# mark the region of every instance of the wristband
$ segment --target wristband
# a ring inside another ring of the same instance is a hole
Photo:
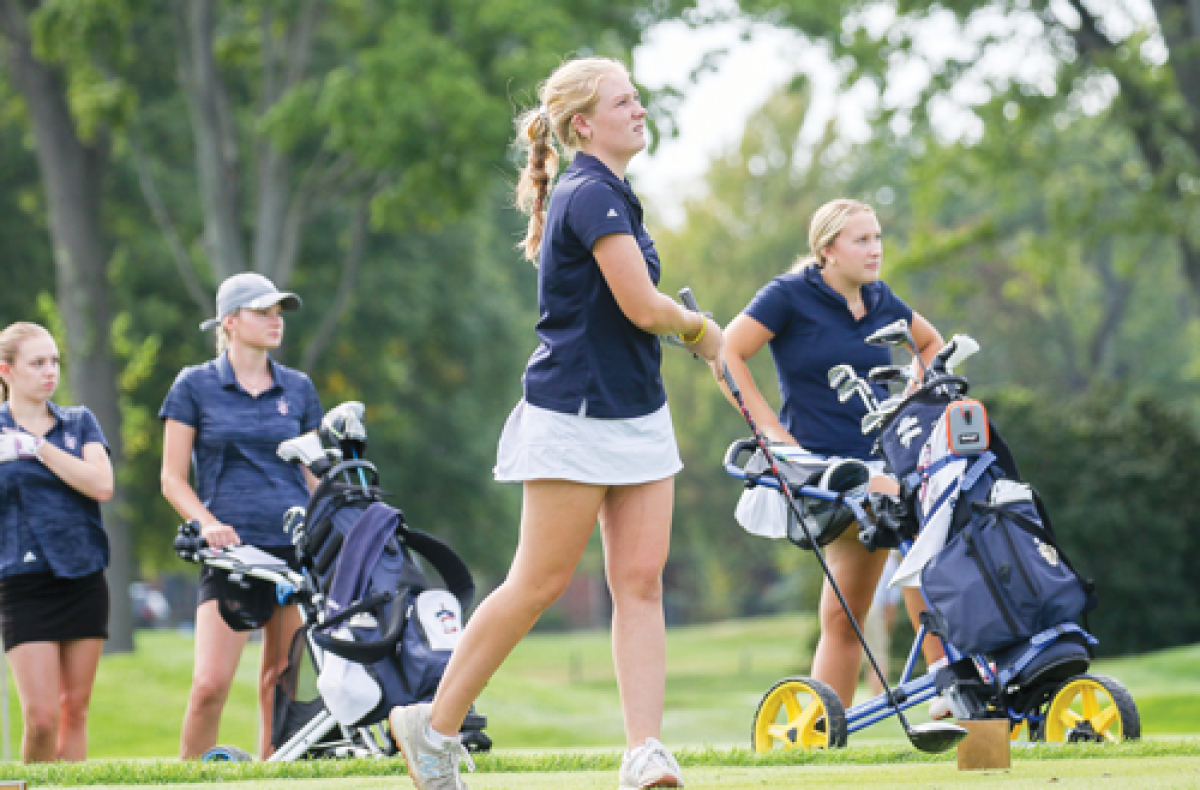
[[[689,339],[681,333],[680,338],[685,343],[689,345],[695,345],[702,339],[706,331],[707,325],[707,320],[702,318],[702,325],[693,338]]]

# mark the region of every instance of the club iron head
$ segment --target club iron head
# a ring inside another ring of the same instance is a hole
[[[851,398],[855,393],[859,391],[857,380],[850,378],[845,378],[837,387],[837,397],[840,402],[845,402]]]
[[[875,367],[870,370],[867,377],[869,381],[873,383],[886,385],[892,383],[902,382],[906,383],[911,380],[911,371],[908,366],[902,365],[889,364]]]
[[[839,364],[830,368],[827,374],[830,388],[838,388],[849,378],[854,378],[854,373],[853,368],[847,364]]]
[[[909,343],[910,334],[907,322],[903,319],[898,319],[876,331],[863,340],[869,345],[882,346],[891,346]]]
[[[868,412],[862,419],[861,424],[861,432],[865,435],[874,432],[888,415],[880,411]]]
[[[912,745],[918,750],[929,753],[940,753],[955,747],[967,737],[968,731],[960,725],[946,722],[929,722],[920,724],[909,726],[906,733]]]

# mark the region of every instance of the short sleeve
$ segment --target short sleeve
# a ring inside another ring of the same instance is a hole
[[[80,418],[80,446],[87,446],[88,444],[97,443],[109,450],[107,441],[102,429],[95,415],[88,408],[82,408]]]
[[[307,433],[318,429],[323,415],[322,407],[316,390],[310,378],[306,375],[302,377],[303,387],[304,410],[302,420],[302,432]]]
[[[794,314],[794,304],[782,279],[777,277],[762,287],[743,312],[757,321],[778,337],[786,330]]]
[[[165,398],[159,413],[159,418],[163,420],[172,419],[194,428],[198,428],[200,423],[199,410],[199,405],[196,400],[190,379],[191,367],[184,370],[179,374]]]
[[[902,318],[911,325],[914,312],[901,298],[897,296],[884,281],[876,281],[881,290],[880,299],[880,312],[891,320]]]
[[[601,237],[616,233],[633,235],[633,227],[628,204],[613,188],[601,182],[589,181],[580,185],[573,195],[567,210],[567,224],[586,248],[590,250]]]

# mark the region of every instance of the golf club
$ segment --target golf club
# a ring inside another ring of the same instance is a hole
[[[870,649],[863,634],[831,572],[823,554],[811,533],[788,484],[784,483],[779,487],[792,513],[797,519],[818,559],[820,565],[853,628],[898,720],[911,744],[919,750],[931,753],[939,753],[954,747],[968,735],[967,731],[959,725],[940,722],[931,722],[912,726],[904,716],[901,707]],[[765,438],[760,432],[745,403],[739,388],[727,366],[722,365],[722,376],[750,429],[754,439],[776,480],[785,481]],[[680,290],[681,301],[688,309],[699,312],[698,304],[689,288]]]
[[[920,370],[921,382],[923,382],[927,374],[927,369],[917,350],[916,344],[907,322],[902,318],[897,320],[881,328],[863,340],[868,344],[878,346],[892,346],[906,344]]]
[[[830,368],[827,374],[830,388],[838,388],[846,379],[855,377],[854,369],[847,364],[839,364]]]
[[[955,368],[979,350],[979,344],[970,336],[959,334],[955,334],[938,353],[930,366],[930,370],[938,375],[947,374],[953,374]]]

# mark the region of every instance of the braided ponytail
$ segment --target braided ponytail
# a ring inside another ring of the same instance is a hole
[[[521,172],[517,187],[516,200],[517,208],[530,215],[526,236],[519,245],[528,261],[537,263],[539,255],[545,219],[545,209],[552,179],[558,169],[559,155],[551,138],[552,131],[549,114],[540,108],[522,115],[518,122],[523,140],[528,149],[527,163]]]
[[[583,58],[568,61],[557,68],[539,88],[540,107],[522,114],[517,120],[517,145],[528,150],[526,166],[521,171],[516,190],[516,206],[530,216],[526,236],[518,245],[525,257],[536,265],[540,252],[550,189],[558,171],[560,156],[556,143],[570,152],[579,150],[581,140],[571,121],[578,114],[591,115],[599,98],[600,81],[614,70],[628,75],[626,67],[618,61],[605,58]]]

